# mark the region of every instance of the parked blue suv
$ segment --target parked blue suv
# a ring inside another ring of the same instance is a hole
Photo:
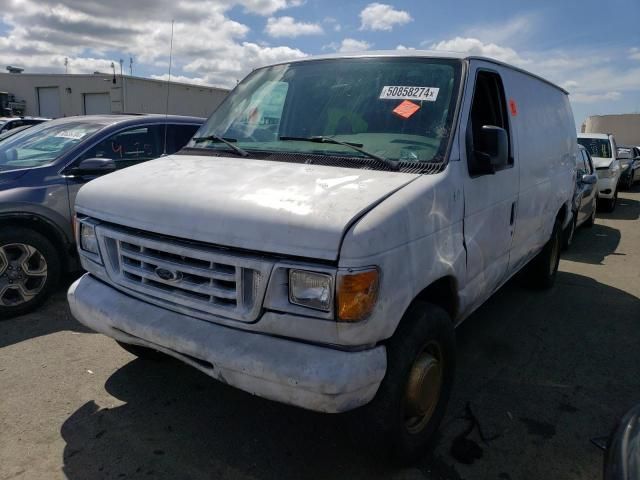
[[[82,185],[95,177],[180,150],[196,132],[205,119],[196,117],[153,115],[97,115],[61,118],[37,125],[0,142],[0,319],[25,313],[41,304],[64,272],[72,271],[78,267],[73,228],[73,206],[77,192]]]

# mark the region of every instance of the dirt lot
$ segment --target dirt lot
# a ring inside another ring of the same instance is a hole
[[[564,255],[556,287],[547,292],[531,292],[512,280],[458,330],[459,362],[455,391],[437,448],[413,469],[394,470],[363,455],[348,437],[344,416],[324,416],[265,401],[223,385],[175,361],[149,363],[133,358],[108,338],[87,331],[69,317],[63,287],[40,312],[0,323],[0,478],[43,479],[161,478],[166,479],[360,478],[433,479],[600,479],[602,454],[589,443],[589,438],[607,434],[619,416],[640,400],[640,372],[638,368],[640,337],[640,187],[622,196],[616,213],[600,216],[593,230],[580,229],[572,250]],[[468,401],[487,441],[483,441],[477,428],[469,436],[483,452],[481,458],[466,466],[449,454],[453,439],[466,429],[465,406]]]

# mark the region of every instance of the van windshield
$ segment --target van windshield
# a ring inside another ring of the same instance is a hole
[[[75,146],[85,138],[104,127],[104,125],[85,121],[75,121],[53,124],[47,122],[36,125],[0,143],[0,167],[2,171],[42,166],[51,162]]]
[[[610,143],[608,139],[588,138],[578,138],[578,143],[587,149],[592,157],[608,158],[612,157],[611,151],[611,147]]]
[[[386,160],[417,162],[443,161],[451,131],[462,65],[457,60],[425,58],[403,58],[361,58],[306,61],[263,68],[255,71],[240,83],[200,129],[188,147],[222,150],[229,150],[229,146],[214,137],[221,137],[246,151],[289,152],[333,156],[366,157],[363,153],[344,145],[317,141],[319,137],[349,143]]]

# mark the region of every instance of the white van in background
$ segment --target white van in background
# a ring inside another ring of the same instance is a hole
[[[617,158],[617,149],[615,140],[613,135],[601,133],[580,133],[578,136],[578,142],[587,149],[591,156],[595,167],[598,178],[598,199],[599,205],[603,205],[606,211],[613,212],[617,203],[619,182],[622,170],[619,162]]]
[[[399,51],[313,58],[256,69],[233,90],[182,152],[94,180],[80,190],[76,204],[79,253],[88,273],[72,285],[68,295],[72,314],[84,324],[117,340],[123,347],[141,357],[159,351],[175,357],[228,384],[263,397],[312,410],[329,413],[360,409],[353,427],[362,431],[362,439],[403,460],[415,459],[435,435],[453,387],[456,354],[454,329],[510,278],[526,266],[531,284],[549,288],[556,277],[563,229],[569,224],[575,182],[576,130],[566,91],[522,70],[491,59],[450,54]]]

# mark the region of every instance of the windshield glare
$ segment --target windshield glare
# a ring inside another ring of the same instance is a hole
[[[578,143],[585,147],[589,152],[592,157],[607,158],[612,158],[611,150],[611,146],[608,139],[588,138],[578,138]]]
[[[48,164],[75,146],[85,138],[104,126],[100,124],[90,123],[84,121],[76,121],[59,124],[44,123],[29,128],[22,132],[1,142],[0,147],[0,170],[9,170],[36,167]]]
[[[414,161],[428,161],[441,160],[447,147],[455,107],[461,68],[460,61],[428,58],[361,58],[302,62],[259,69],[242,81],[197,133],[196,138],[211,135],[237,140],[237,145],[246,150],[313,153],[358,157],[360,153],[341,145],[281,140],[281,137],[306,137],[323,136],[356,144],[367,151],[391,160]],[[228,149],[219,142],[191,142],[187,146],[197,148]]]

